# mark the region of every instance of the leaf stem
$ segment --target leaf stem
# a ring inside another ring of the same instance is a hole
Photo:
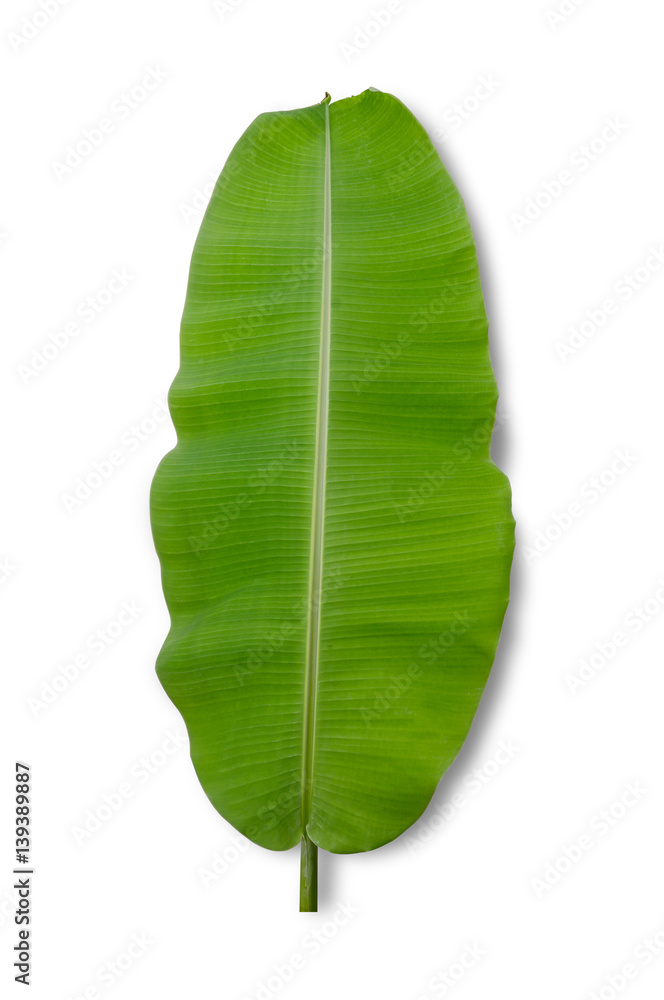
[[[318,847],[310,839],[304,830],[301,840],[300,895],[300,912],[317,912],[318,908]]]

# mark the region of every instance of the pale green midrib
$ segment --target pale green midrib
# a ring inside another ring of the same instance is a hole
[[[331,302],[331,205],[329,105],[325,103],[325,167],[324,190],[323,263],[321,306],[319,369],[315,454],[307,624],[301,801],[301,829],[305,832],[310,813],[312,790],[317,686],[321,599],[323,570],[323,549],[329,395],[330,326]]]

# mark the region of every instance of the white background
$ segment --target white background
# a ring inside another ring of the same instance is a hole
[[[0,959],[2,982],[12,978],[12,762],[27,759],[34,774],[33,998],[196,998],[351,997],[545,1000],[659,996],[664,978],[661,607],[664,554],[662,543],[662,264],[649,248],[663,248],[661,11],[647,0],[587,0],[556,21],[550,0],[402,0],[388,25],[357,35],[372,16],[372,3],[239,0],[216,11],[211,0],[70,0],[36,30],[26,23],[40,11],[37,0],[5,0],[2,10],[2,189],[0,263],[3,284],[2,463],[3,764],[0,791]],[[511,478],[518,529],[512,600],[494,672],[468,741],[421,822],[395,843],[368,855],[321,857],[321,907],[317,916],[297,913],[298,852],[272,853],[238,840],[199,788],[185,748],[166,741],[183,726],[152,669],[168,624],[148,522],[148,488],[159,458],[175,444],[170,419],[150,422],[177,371],[179,322],[204,188],[256,114],[357,94],[370,85],[398,95],[429,129],[466,202],[477,239],[504,424],[493,440],[496,459]],[[60,179],[54,165],[110,112],[112,132]],[[70,511],[62,498],[118,450],[123,463]],[[127,284],[91,323],[78,312],[81,301],[102,294],[116,268]],[[609,297],[617,306],[564,357],[558,346]],[[115,104],[152,69],[166,76],[130,114]],[[130,797],[83,842],[77,829],[122,788]],[[40,366],[43,348],[72,321],[79,331]],[[544,189],[566,168],[573,178],[547,206]],[[592,162],[580,150],[600,135],[613,119],[615,141],[595,144]],[[88,640],[101,627],[115,636],[99,655]],[[118,635],[115,623],[124,601],[139,608]],[[62,670],[84,653],[88,665],[64,681]],[[589,681],[569,683],[594,653]],[[150,944],[124,959],[134,933]],[[620,649],[606,644],[617,630],[625,637]],[[621,804],[628,782],[640,790]],[[626,963],[635,975],[614,978]]]

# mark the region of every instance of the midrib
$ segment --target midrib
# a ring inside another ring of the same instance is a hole
[[[302,833],[306,830],[311,807],[320,623],[320,612],[323,572],[323,548],[329,396],[330,321],[331,303],[331,206],[329,98],[326,94],[325,113],[325,152],[323,262],[320,331],[319,371],[314,476],[308,602],[303,747],[301,815]]]

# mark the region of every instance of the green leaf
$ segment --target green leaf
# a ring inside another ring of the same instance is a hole
[[[195,245],[181,329],[181,365],[168,399],[179,443],[161,462],[151,490],[151,519],[172,626],[157,661],[158,676],[187,723],[195,769],[214,807],[244,835],[267,848],[284,850],[304,840],[334,852],[369,851],[395,838],[419,817],[466,737],[493,662],[507,601],[513,536],[509,483],[489,458],[497,395],[488,352],[487,327],[473,237],[461,199],[423,128],[398,99],[372,89],[346,100],[257,117],[236,144],[217,183]]]

